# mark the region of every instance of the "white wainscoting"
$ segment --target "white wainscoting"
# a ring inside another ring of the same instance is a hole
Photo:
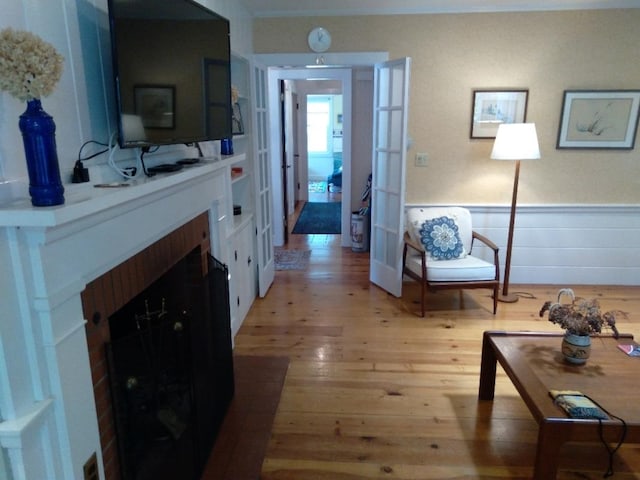
[[[577,285],[640,285],[640,205],[525,205],[517,207],[512,251],[510,284],[552,284],[572,286]],[[510,210],[509,206],[463,205],[472,212],[474,230],[492,239],[500,247],[501,277],[503,279]],[[488,258],[488,251],[476,250],[474,254]],[[407,204],[406,208],[428,206],[417,204]]]

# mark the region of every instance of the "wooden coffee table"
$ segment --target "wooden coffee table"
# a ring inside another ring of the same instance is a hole
[[[640,443],[640,410],[638,406],[640,359],[628,356],[617,348],[618,343],[634,344],[632,335],[622,335],[617,339],[607,336],[593,337],[591,355],[586,364],[581,366],[568,364],[563,360],[560,349],[562,333],[550,333],[485,331],[483,341],[479,393],[479,400],[494,400],[497,361],[511,380],[539,426],[533,480],[548,480],[556,478],[559,448],[566,442],[601,442],[598,420],[570,419],[553,401],[549,395],[549,390],[578,390],[591,398],[609,413],[624,419],[627,425],[625,443]],[[620,421],[613,419],[602,422],[602,434],[609,444],[614,446],[622,439],[623,429]],[[603,467],[608,463],[608,455],[603,445]]]

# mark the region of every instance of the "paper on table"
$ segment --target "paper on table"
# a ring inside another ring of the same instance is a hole
[[[627,344],[619,344],[618,347],[621,350],[629,356],[640,357],[640,347],[639,345]]]

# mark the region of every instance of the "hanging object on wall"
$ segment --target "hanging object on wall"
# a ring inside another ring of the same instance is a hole
[[[332,39],[331,40],[331,35],[325,28],[321,27],[316,27],[309,33],[308,38],[308,44],[310,48],[313,52],[320,53],[326,52],[330,48]]]

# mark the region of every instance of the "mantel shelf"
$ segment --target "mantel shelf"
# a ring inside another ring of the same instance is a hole
[[[119,208],[129,210],[138,202],[144,204],[154,199],[159,199],[186,188],[192,184],[201,182],[204,177],[211,175],[226,164],[214,158],[210,158],[176,172],[158,174],[152,177],[141,176],[131,181],[121,183],[125,186],[110,188],[95,188],[94,182],[79,184],[65,184],[65,204],[53,207],[33,207],[27,196],[16,199],[0,206],[0,227],[55,227],[70,223],[105,211]],[[227,158],[232,162],[245,160],[246,156],[243,154]]]

